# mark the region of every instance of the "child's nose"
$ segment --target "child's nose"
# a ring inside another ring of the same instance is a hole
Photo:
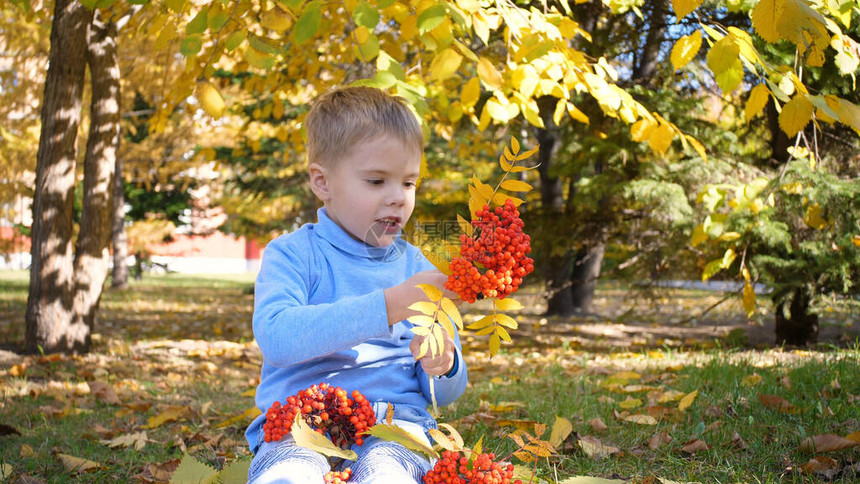
[[[394,188],[388,192],[386,203],[389,205],[401,205],[405,202],[406,198],[406,190],[399,187],[392,187]]]

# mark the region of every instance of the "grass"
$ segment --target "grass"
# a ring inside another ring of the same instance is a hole
[[[722,340],[726,333],[669,325],[656,329],[654,314],[641,314],[646,323],[636,326],[627,313],[624,321],[541,320],[538,303],[526,297],[527,307],[518,317],[520,329],[498,357],[486,358],[486,339],[464,334],[464,349],[470,371],[470,385],[464,397],[442,411],[441,421],[453,424],[471,446],[482,439],[483,447],[503,456],[516,449],[508,435],[518,426],[533,431],[536,422],[551,427],[558,417],[571,422],[573,432],[557,448],[557,455],[537,462],[537,477],[553,483],[578,475],[644,481],[653,476],[680,482],[736,483],[858,482],[860,446],[825,453],[832,472],[803,472],[802,468],[816,455],[800,447],[805,438],[827,434],[848,435],[860,431],[860,347],[857,343],[806,350],[731,348]],[[250,279],[170,275],[148,276],[125,291],[105,291],[91,353],[80,356],[27,356],[0,350],[0,482],[27,475],[50,483],[165,482],[186,453],[216,468],[249,458],[243,435],[248,418],[232,419],[254,405],[249,392],[258,380],[260,359],[250,331],[251,306]],[[26,273],[0,273],[0,341],[6,348],[21,348],[28,281]],[[684,319],[691,307],[708,307],[707,295],[674,290],[665,292],[659,313]],[[61,455],[87,459],[101,466],[88,472],[75,472],[63,464]],[[603,458],[582,450],[589,437],[618,450]],[[598,293],[608,307],[627,294],[611,284]],[[144,445],[139,449],[109,443],[136,434]],[[656,425],[636,424],[624,419],[634,415],[655,416]],[[708,449],[686,453],[684,445],[699,439]],[[697,392],[688,408],[679,410],[679,398]],[[691,342],[681,331],[690,331],[700,343]],[[777,408],[778,397],[791,407]],[[607,428],[594,427],[598,418]],[[653,337],[640,335],[660,329]],[[730,318],[713,311],[711,317]],[[655,446],[655,437],[666,436]]]

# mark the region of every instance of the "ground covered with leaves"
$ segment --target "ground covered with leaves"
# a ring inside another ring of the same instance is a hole
[[[534,475],[533,482],[588,483],[751,482],[860,482],[860,324],[850,315],[833,315],[822,322],[822,345],[808,349],[772,348],[772,322],[764,315],[752,326],[734,302],[720,303],[722,294],[680,290],[641,291],[609,284],[599,288],[595,314],[577,318],[544,318],[537,290],[526,287],[518,298],[526,303],[511,343],[490,360],[485,339],[466,332],[463,337],[471,384],[460,401],[441,410],[440,420],[454,426],[470,447],[480,441],[484,449],[505,457],[519,448],[512,434],[538,437],[553,444],[555,453],[532,462],[521,453],[510,457],[520,475]],[[252,303],[251,280],[170,275],[145,278],[127,291],[104,294],[92,353],[80,356],[18,354],[23,338],[27,283],[26,273],[0,273],[0,428],[0,483],[198,482],[194,476],[211,476],[225,482],[241,482],[250,457],[242,433],[254,414],[253,395],[261,360],[250,330]]]

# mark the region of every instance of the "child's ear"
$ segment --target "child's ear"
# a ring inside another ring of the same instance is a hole
[[[325,202],[330,198],[330,192],[327,181],[327,173],[326,168],[318,163],[310,163],[309,168],[310,182],[311,188],[315,195],[321,200]]]

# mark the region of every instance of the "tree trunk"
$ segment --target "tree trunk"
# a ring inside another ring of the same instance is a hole
[[[667,24],[666,23],[666,17],[668,13],[668,0],[654,0],[650,3],[652,10],[648,24],[648,32],[646,36],[646,40],[633,73],[632,80],[635,82],[649,82],[655,74],[660,61],[660,56],[662,43],[666,37]]]
[[[544,128],[538,130],[537,135],[539,146],[538,156],[541,200],[544,216],[561,220],[564,216],[564,199],[561,180],[550,175],[551,166],[560,146],[560,137],[559,128],[554,122],[552,116],[558,99],[551,96],[543,96],[538,101],[540,114],[544,122]],[[545,255],[541,258],[542,270],[545,276],[547,310],[546,315],[569,315],[574,313],[575,309],[571,302],[570,278],[573,252],[568,250],[562,255]]]
[[[576,258],[571,277],[571,304],[578,312],[587,313],[592,312],[592,305],[595,291],[600,274],[606,244],[606,240],[600,240],[588,245],[582,249]]]
[[[75,255],[75,280],[76,286],[74,320],[73,326],[82,325],[87,328],[87,348],[94,324],[97,309],[108,272],[110,259],[109,246],[111,235],[113,180],[120,129],[119,122],[120,73],[116,49],[116,25],[112,22],[104,23],[96,13],[90,30],[88,60],[92,82],[91,122],[84,165],[84,190],[80,230]]]
[[[768,129],[771,134],[770,146],[771,148],[770,158],[766,160],[768,165],[775,168],[780,167],[789,161],[788,147],[792,146],[792,141],[780,127],[778,122],[779,112],[777,111],[775,101],[771,98],[766,106]]]
[[[125,219],[125,206],[123,179],[123,163],[121,158],[117,157],[115,167],[113,186],[112,240],[113,254],[112,287],[116,289],[123,290],[128,288],[129,267],[127,262],[128,256],[128,241],[124,223]]]
[[[787,300],[777,305],[775,313],[776,325],[775,331],[777,344],[804,346],[816,343],[818,339],[819,325],[817,315],[809,313],[811,298],[808,290],[804,288],[797,288],[791,298],[788,314],[786,314],[785,307]]]
[[[72,245],[76,149],[76,137],[81,115],[82,94],[87,57],[87,32],[94,13],[77,1],[56,0],[52,25],[51,44],[41,117],[42,124],[38,150],[31,236],[31,252],[32,260],[26,317],[25,347],[30,351],[42,350],[46,352],[84,350],[88,341],[88,327],[72,324],[74,273]]]

